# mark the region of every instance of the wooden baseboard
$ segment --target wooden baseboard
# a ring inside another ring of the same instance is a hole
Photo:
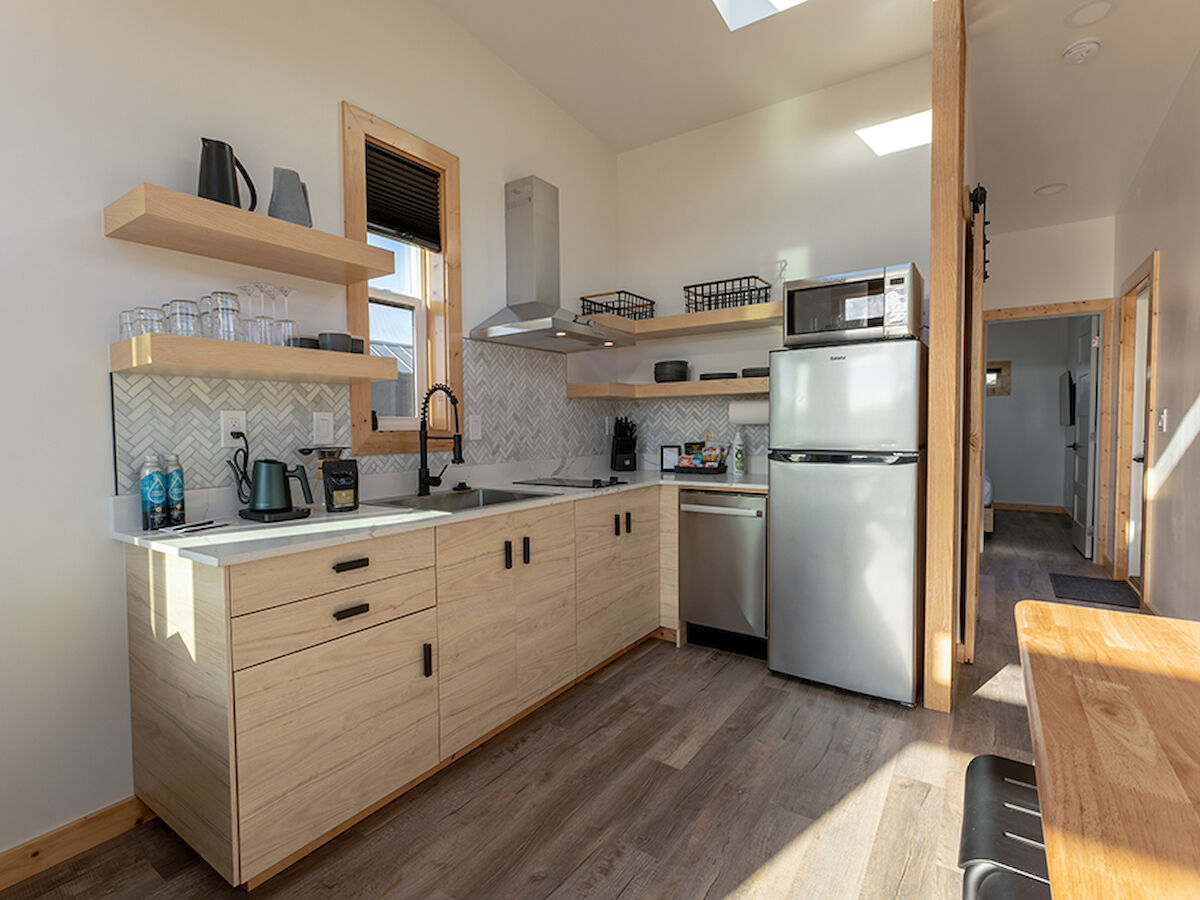
[[[153,811],[134,795],[85,816],[24,843],[0,852],[0,891],[127,831],[155,817]]]
[[[520,712],[463,748],[448,756],[433,767],[352,817],[326,832],[316,839],[269,868],[247,880],[245,886],[248,891],[252,891],[291,866],[318,848],[381,809],[394,800],[484,744],[510,727],[647,640],[658,637],[658,632],[671,630],[662,628],[644,636],[535,703]],[[674,632],[669,640],[674,641]]]
[[[1070,515],[1066,508],[1061,506],[1047,505],[994,502],[991,507],[996,510],[1016,511],[1042,513],[1057,514],[1066,516]]]
[[[677,633],[676,629],[664,627],[660,627],[650,635],[651,638],[668,642],[672,644],[677,644]]]

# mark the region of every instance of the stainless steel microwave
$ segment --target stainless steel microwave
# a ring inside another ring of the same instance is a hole
[[[791,281],[785,284],[784,346],[800,346],[875,339],[925,337],[923,330],[923,279],[915,264],[908,263],[817,278]]]

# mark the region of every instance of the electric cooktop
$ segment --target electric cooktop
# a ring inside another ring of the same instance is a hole
[[[595,489],[625,484],[629,483],[611,475],[607,480],[599,478],[582,478],[544,477],[512,482],[515,484]]]

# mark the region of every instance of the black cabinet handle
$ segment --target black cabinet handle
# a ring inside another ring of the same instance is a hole
[[[631,533],[631,512],[627,511],[625,513],[625,530],[626,534]]]
[[[512,541],[505,541],[505,569],[513,569],[513,548]]]
[[[615,535],[620,536],[621,534],[620,517],[619,513],[614,515],[614,531]]]
[[[529,564],[531,560],[531,542],[529,536],[523,536],[523,560],[524,564]]]
[[[432,650],[432,643],[423,643],[424,677],[431,677],[433,673]]]
[[[369,566],[370,562],[369,557],[363,557],[356,559],[340,562],[333,564],[332,568],[334,572],[340,573]]]
[[[371,609],[369,603],[363,603],[336,610],[332,614],[334,619],[339,621],[368,612]]]

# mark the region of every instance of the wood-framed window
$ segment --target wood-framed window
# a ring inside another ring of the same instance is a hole
[[[437,382],[449,385],[460,401],[460,417],[463,411],[461,293],[461,260],[459,162],[458,157],[345,101],[342,110],[345,235],[353,240],[368,240],[367,143],[418,164],[438,174],[439,253],[421,252],[421,297],[407,297],[377,286],[375,302],[413,307],[413,314],[421,319],[413,328],[414,380],[421,390]],[[351,385],[351,423],[354,454],[406,453],[418,451],[417,410],[413,416],[372,416],[372,384]],[[366,336],[369,345],[375,337],[370,330],[372,289],[370,281],[347,285],[347,320],[350,333]],[[453,420],[445,395],[437,394],[430,406],[430,434],[449,435]]]
[[[987,396],[1006,396],[1011,395],[1011,361],[986,362],[985,375],[985,387]]]

